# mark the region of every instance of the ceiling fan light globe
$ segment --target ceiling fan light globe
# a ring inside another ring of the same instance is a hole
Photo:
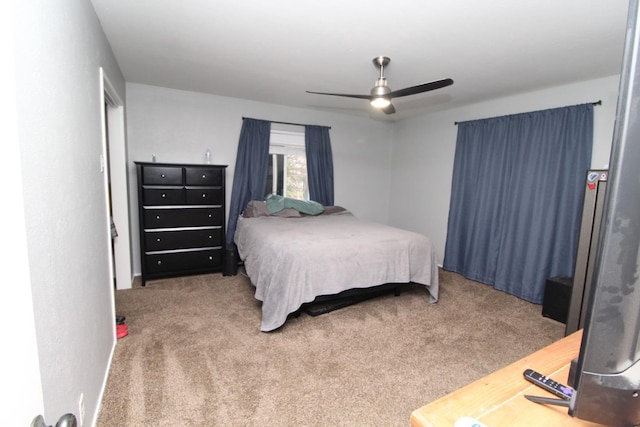
[[[391,102],[388,98],[382,97],[371,98],[370,104],[374,107],[377,108],[384,108],[388,107],[391,103]]]

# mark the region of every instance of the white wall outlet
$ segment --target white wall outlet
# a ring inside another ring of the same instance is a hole
[[[85,394],[81,393],[79,398],[78,405],[79,414],[78,415],[78,423],[80,427],[82,427],[84,423],[85,413],[84,399],[84,395]]]

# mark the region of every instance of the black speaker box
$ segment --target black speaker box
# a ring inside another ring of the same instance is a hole
[[[544,317],[548,317],[566,324],[572,288],[572,278],[568,277],[557,277],[546,280],[546,282],[543,303],[542,314]]]
[[[227,248],[225,250],[223,268],[223,276],[233,276],[237,275],[237,271],[238,263],[236,255],[236,248],[231,249]]]

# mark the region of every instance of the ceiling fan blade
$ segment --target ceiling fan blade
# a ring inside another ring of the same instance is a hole
[[[396,111],[393,105],[392,104],[388,104],[390,105],[382,109],[382,111],[386,114],[394,114]]]
[[[318,92],[306,91],[307,93],[325,95],[336,96],[354,98],[371,100],[371,96],[369,95],[364,95],[348,94],[328,93]]]
[[[390,98],[396,98],[411,95],[417,94],[425,92],[442,88],[454,84],[453,80],[449,78],[445,79],[423,84],[393,91],[387,95]]]

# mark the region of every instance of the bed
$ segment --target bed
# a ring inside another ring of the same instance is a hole
[[[234,239],[246,272],[255,288],[255,297],[262,302],[261,331],[268,332],[279,328],[285,323],[289,315],[320,296],[335,295],[349,290],[372,288],[387,284],[416,283],[424,286],[432,303],[438,301],[438,274],[435,254],[431,240],[420,234],[360,219],[347,210],[339,207],[328,207],[320,215],[304,215],[293,209],[287,209],[276,214],[255,213],[257,202],[251,202],[239,218]]]

